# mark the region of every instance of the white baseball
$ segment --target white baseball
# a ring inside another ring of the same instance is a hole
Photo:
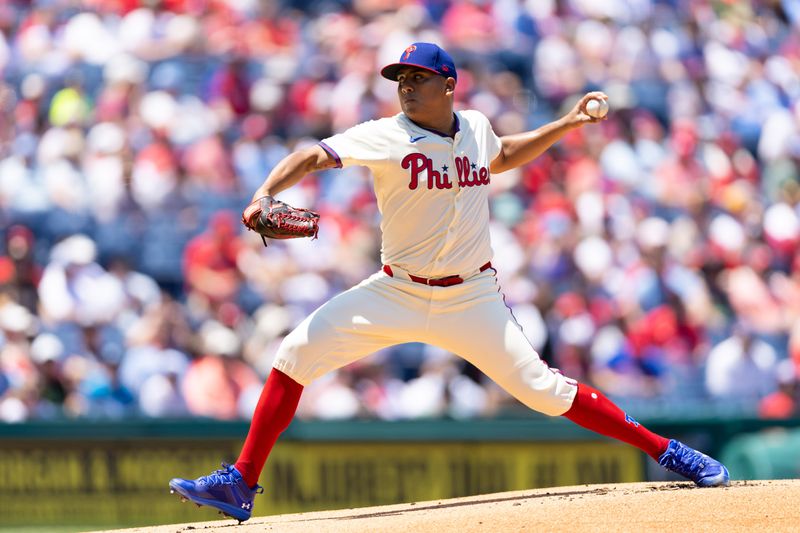
[[[609,108],[607,100],[602,99],[590,99],[586,104],[585,108],[588,115],[595,118],[600,118],[604,117],[607,113]]]

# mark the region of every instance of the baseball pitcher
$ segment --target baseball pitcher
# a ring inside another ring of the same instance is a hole
[[[685,445],[650,432],[594,388],[549,369],[529,343],[505,302],[491,260],[488,195],[492,175],[524,165],[540,155],[569,131],[604,119],[586,113],[589,100],[608,100],[603,92],[586,93],[566,115],[533,131],[498,138],[485,115],[473,110],[453,112],[458,79],[456,66],[447,52],[433,43],[416,42],[404,50],[398,62],[382,68],[381,75],[396,82],[402,112],[392,117],[362,123],[286,157],[274,168],[245,211],[242,219],[249,228],[274,239],[316,235],[317,214],[276,201],[273,196],[299,182],[308,172],[358,165],[370,168],[382,221],[381,270],[318,308],[284,339],[258,402],[243,449],[236,463],[194,480],[175,478],[170,481],[171,490],[198,504],[211,506],[242,522],[251,516],[255,494],[264,490],[256,483],[275,441],[293,417],[304,386],[319,377],[385,347],[408,342],[425,342],[464,357],[529,408],[551,416],[563,416],[586,428],[638,447],[666,468],[687,477],[700,486],[728,485],[729,473],[721,463]]]

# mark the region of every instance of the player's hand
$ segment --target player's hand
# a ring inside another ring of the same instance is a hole
[[[595,91],[584,94],[584,96],[579,99],[567,115],[567,120],[571,123],[580,126],[590,123],[596,123],[605,120],[608,116],[607,114],[601,117],[595,117],[588,114],[586,108],[588,102],[595,99],[607,101],[608,97],[606,94],[600,91]]]

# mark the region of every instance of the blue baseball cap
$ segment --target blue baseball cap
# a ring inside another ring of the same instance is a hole
[[[380,72],[383,77],[393,81],[397,81],[397,73],[402,67],[409,66],[416,67],[430,71],[445,77],[451,77],[457,80],[457,74],[454,62],[451,56],[443,49],[436,44],[423,42],[417,42],[406,48],[397,63],[390,64],[384,67]]]

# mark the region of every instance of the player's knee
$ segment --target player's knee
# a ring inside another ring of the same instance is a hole
[[[529,408],[549,417],[559,417],[569,410],[571,403],[562,397],[546,396],[542,395],[525,402],[524,402]]]
[[[556,370],[550,368],[540,360],[532,361],[519,369],[519,393],[514,396],[530,408],[548,416],[560,416],[569,410],[577,392],[577,383],[573,380],[564,376]]]

